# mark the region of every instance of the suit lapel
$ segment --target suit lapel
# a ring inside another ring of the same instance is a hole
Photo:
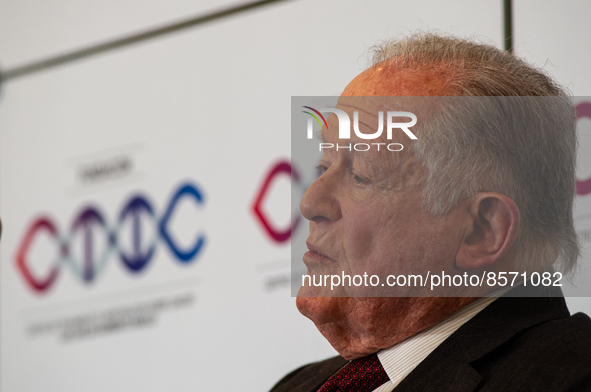
[[[414,369],[394,390],[395,392],[416,391],[426,392],[435,391],[441,392],[446,391],[462,392],[474,390],[482,378],[480,374],[473,369],[464,358],[460,347],[455,340],[450,337]]]
[[[502,297],[497,299],[459,329],[447,339],[422,362],[395,388],[395,392],[412,391],[473,391],[478,385],[482,377],[470,364],[488,354],[523,330],[553,319],[568,317],[569,313],[560,290],[545,290],[529,287],[519,287],[510,292],[511,297]]]

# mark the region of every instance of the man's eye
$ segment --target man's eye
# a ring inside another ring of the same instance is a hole
[[[327,167],[322,165],[317,165],[316,168],[318,176],[322,175],[323,173],[327,171],[328,168]]]
[[[355,182],[359,184],[369,184],[369,181],[364,178],[361,177],[357,175],[353,174]]]

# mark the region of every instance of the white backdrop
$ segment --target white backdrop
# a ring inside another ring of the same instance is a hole
[[[268,390],[282,375],[301,364],[335,354],[312,324],[297,312],[289,288],[289,241],[274,241],[252,209],[269,170],[290,156],[290,96],[337,94],[366,64],[365,51],[380,39],[422,28],[475,36],[500,47],[502,40],[501,1],[415,2],[332,0],[281,3],[10,81],[2,85],[0,100],[0,212],[4,225],[0,254],[0,384],[1,391],[119,391],[134,390],[221,391],[231,382],[248,391]],[[0,65],[4,69],[215,9],[231,2],[87,1],[55,0],[41,4],[31,1],[8,1],[0,4]],[[271,182],[260,203],[273,228],[289,226],[290,177],[278,174]],[[549,50],[523,27],[515,37],[542,54],[532,60],[539,64],[562,52]],[[19,255],[38,282],[55,268],[60,272],[49,288],[36,292],[26,280],[18,263]],[[155,254],[140,272],[130,272],[119,255],[145,254],[152,245]],[[165,240],[166,234],[182,252],[191,248],[202,234],[205,242],[195,257],[182,263]],[[145,209],[119,218],[127,203],[139,195],[153,207],[153,219]],[[28,230],[43,216],[56,227],[56,237],[43,227],[32,235],[30,244],[22,245]],[[103,227],[91,218],[72,228],[82,211],[91,207],[105,219]],[[588,83],[589,78],[574,71],[558,75],[562,83]],[[202,201],[186,193],[174,204],[173,194],[187,183],[199,191]],[[571,45],[585,45],[580,35],[569,41]],[[579,300],[575,306],[589,309],[588,302]],[[516,27],[523,20],[518,9]],[[170,206],[170,219],[163,219]]]

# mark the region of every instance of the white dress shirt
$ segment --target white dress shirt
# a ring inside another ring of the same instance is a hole
[[[497,298],[498,297],[483,297],[473,302],[447,318],[411,337],[389,348],[380,351],[376,354],[390,379],[372,392],[390,392],[435,349],[453,333]]]

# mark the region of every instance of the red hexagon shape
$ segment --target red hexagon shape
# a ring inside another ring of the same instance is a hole
[[[298,225],[300,217],[298,216],[293,218],[290,226],[285,229],[279,229],[272,226],[263,207],[264,199],[272,182],[274,181],[276,177],[282,174],[286,174],[290,176],[292,181],[300,182],[299,175],[295,169],[293,169],[290,162],[285,160],[282,160],[275,164],[268,173],[255,199],[253,210],[256,216],[263,226],[267,234],[276,242],[281,243],[287,241],[291,238],[291,231]]]

